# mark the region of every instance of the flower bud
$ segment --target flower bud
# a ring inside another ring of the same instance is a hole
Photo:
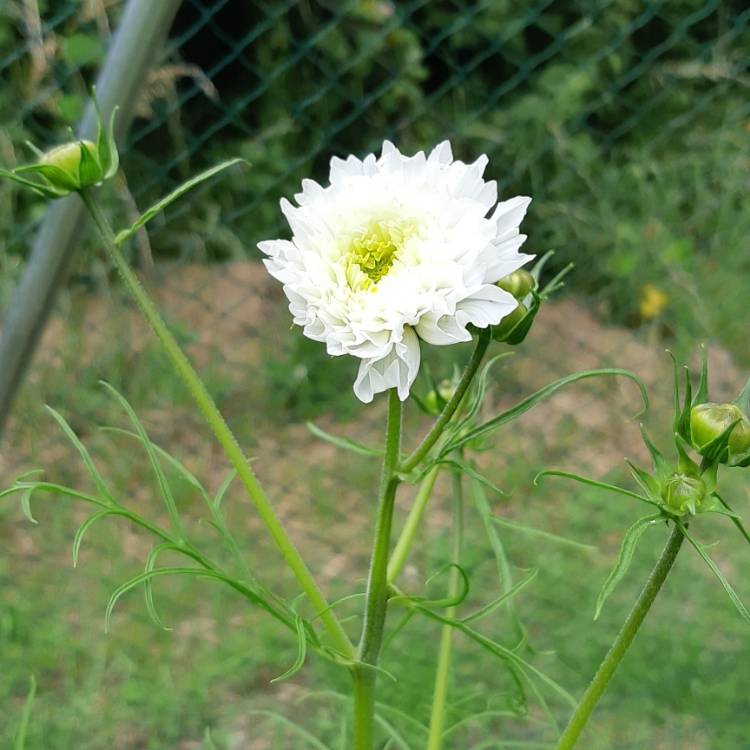
[[[528,311],[526,307],[523,303],[519,302],[517,306],[514,310],[501,320],[499,324],[493,327],[492,335],[494,340],[500,342],[504,341],[513,330],[521,321],[527,315]]]
[[[95,143],[89,140],[78,140],[69,142],[54,148],[42,154],[32,143],[28,144],[38,157],[37,162],[18,166],[12,170],[0,168],[0,178],[9,179],[50,199],[60,198],[98,184],[114,176],[119,166],[119,158],[114,136],[114,120],[117,108],[112,109],[107,127],[103,123],[95,98],[93,102],[96,112],[97,134]]]
[[[40,157],[39,166],[52,168],[42,171],[44,177],[53,187],[64,190],[78,190],[92,185],[100,181],[103,177],[102,170],[97,160],[97,148],[93,142],[86,140],[66,143],[51,149]]]
[[[692,441],[695,447],[699,452],[707,445],[717,438],[733,424],[737,422],[729,436],[728,445],[730,454],[740,454],[750,450],[750,422],[737,405],[729,403],[721,404],[708,402],[694,406],[690,414],[690,422]]]
[[[425,396],[423,400],[424,404],[424,409],[428,414],[435,415],[439,414],[441,410],[441,407],[438,400],[438,395],[435,390],[430,390]]]
[[[519,269],[500,279],[497,283],[498,287],[508,292],[519,301],[525,298],[531,290],[535,287],[536,283],[534,278],[529,272],[524,269]]]
[[[438,383],[437,391],[440,397],[443,401],[447,402],[451,399],[455,392],[457,383],[447,378],[445,378]]]
[[[662,498],[669,507],[681,513],[688,511],[695,512],[700,505],[707,492],[706,485],[700,477],[679,472],[673,474],[662,485],[661,494]]]
[[[93,152],[96,146],[90,141],[84,140],[62,144],[46,152],[40,159],[40,163],[59,167],[71,175],[77,175],[81,159],[81,146],[88,148]]]

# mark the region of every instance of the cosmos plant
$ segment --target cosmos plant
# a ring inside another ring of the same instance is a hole
[[[685,540],[708,565],[742,617],[750,622],[750,614],[694,532],[706,514],[724,515],[749,543],[750,535],[720,490],[721,474],[750,466],[750,382],[732,404],[710,402],[706,359],[695,391],[690,373],[675,367],[674,454],[667,459],[643,429],[643,439],[653,461],[650,470],[630,464],[634,487],[622,487],[562,469],[545,469],[536,478],[562,477],[640,502],[650,511],[626,532],[619,555],[593,609],[598,619],[608,597],[627,572],[641,538],[650,529],[668,529],[667,545],[584,695],[578,700],[532,663],[535,654],[513,602],[537,574],[533,570],[515,582],[497,530],[505,521],[492,513],[489,496],[500,491],[479,469],[478,453],[503,450],[497,432],[565,387],[593,377],[629,378],[648,405],[644,384],[629,370],[608,368],[573,373],[544,387],[503,411],[489,415],[485,402],[495,364],[527,337],[541,304],[560,287],[567,269],[543,283],[549,253],[528,268],[535,256],[519,252],[527,237],[519,230],[531,199],[516,196],[499,202],[496,182],[484,180],[485,155],[468,164],[454,159],[449,142],[408,157],[386,140],[380,156],[332,158],[327,186],[305,179],[294,204],[281,200],[292,238],[260,242],[268,271],[283,284],[293,321],[333,356],[353,356],[360,362],[353,390],[359,400],[387,413],[383,446],[369,446],[309,426],[317,437],[383,464],[378,492],[363,487],[361,508],[372,509],[371,555],[366,588],[330,602],[279,518],[272,501],[203,382],[128,263],[124,248],[131,236],[192,188],[241,162],[233,159],[199,174],[147,209],[132,225],[115,232],[99,201],[99,189],[116,173],[119,164],[110,121],[93,142],[74,140],[45,153],[35,150],[36,162],[0,174],[50,199],[77,192],[96,226],[103,246],[234,470],[213,494],[177,458],[153,442],[129,402],[111,386],[104,385],[131,425],[113,430],[116,437],[138,443],[147,456],[170,521],[166,528],[135,510],[108,483],[89,452],[63,416],[50,408],[51,415],[77,450],[92,482],[89,491],[66,486],[29,472],[0,495],[19,495],[24,513],[33,522],[31,499],[40,495],[65,496],[88,504],[94,510],[74,534],[74,564],[86,534],[103,518],[124,518],[155,538],[142,572],[117,587],[106,606],[106,625],[118,600],[133,588],[142,587],[149,615],[161,627],[152,582],[163,576],[198,577],[225,585],[273,620],[297,642],[297,659],[277,680],[293,678],[312,654],[333,663],[351,675],[350,716],[344,723],[339,747],[361,749],[408,747],[399,732],[375,710],[384,700],[383,682],[400,676],[385,673],[379,661],[386,641],[397,649],[399,632],[422,618],[440,624],[428,725],[419,725],[427,750],[449,747],[455,727],[445,726],[453,637],[462,636],[505,669],[512,685],[507,711],[523,717],[532,701],[548,719],[541,743],[562,750],[573,748],[661,588]],[[417,543],[435,484],[441,473],[451,475],[454,517],[448,563],[431,576],[446,587],[441,597],[405,591],[401,574]],[[249,569],[238,540],[224,517],[222,503],[233,480],[240,481],[278,552],[277,564],[292,573],[300,595],[288,602],[263,583],[264,572]],[[471,505],[479,515],[500,573],[499,591],[478,607],[461,560],[463,517]],[[220,558],[192,541],[175,503],[169,475],[175,473],[203,498],[211,525],[226,546],[227,554]],[[423,348],[473,342],[470,358],[453,376],[437,380],[421,365]],[[431,424],[411,451],[401,430],[404,405],[422,409]],[[397,535],[393,535],[395,496],[404,484],[416,486],[413,503]],[[487,636],[478,623],[507,616],[517,641],[506,644]],[[340,608],[361,603],[358,638]],[[183,556],[184,565],[167,567],[159,564],[164,551]],[[571,719],[563,730],[557,728],[558,703],[569,707]],[[28,723],[32,689],[22,723],[23,734]],[[409,654],[403,654],[403,669],[409,669]],[[365,548],[368,540],[350,541]]]

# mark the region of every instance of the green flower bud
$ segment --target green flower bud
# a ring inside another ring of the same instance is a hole
[[[114,176],[118,168],[119,158],[114,137],[114,119],[117,109],[113,109],[106,128],[102,122],[98,108],[94,99],[97,119],[97,133],[95,143],[89,140],[78,140],[69,142],[42,153],[32,144],[28,144],[38,157],[35,163],[18,166],[12,170],[0,168],[0,178],[9,179],[48,198],[54,199],[63,197],[73,192],[78,192],[107,180]]]
[[[661,497],[669,507],[681,513],[688,511],[695,512],[706,495],[707,487],[701,478],[697,476],[678,472],[673,474],[664,483],[661,490]]]
[[[77,176],[81,160],[81,147],[83,146],[89,149],[91,153],[94,153],[96,148],[92,142],[87,140],[82,140],[63,144],[52,149],[47,152],[39,159],[39,163],[58,167],[62,169],[70,175]]]
[[[81,140],[63,144],[52,149],[41,156],[38,163],[42,167],[48,167],[41,172],[44,178],[52,187],[62,190],[75,191],[88,187],[101,181],[103,177],[103,171],[96,157],[97,151],[95,144],[87,140]]]
[[[708,402],[694,406],[690,414],[691,437],[694,446],[699,451],[718,437],[734,423],[738,422],[730,433],[728,443],[729,453],[736,455],[750,450],[750,422],[737,405],[729,403],[721,404]]]
[[[438,394],[434,390],[430,390],[426,395],[423,400],[425,409],[428,413],[432,415],[436,415],[440,413],[441,408],[438,402]]]
[[[516,308],[509,314],[501,320],[499,324],[493,327],[492,337],[496,341],[504,341],[512,331],[529,312],[523,303],[519,302]]]
[[[437,392],[444,402],[448,402],[455,393],[456,385],[452,380],[446,378],[440,381],[437,388]]]
[[[535,280],[531,273],[522,268],[497,281],[497,286],[513,295],[519,301],[525,298],[528,294],[536,285]]]

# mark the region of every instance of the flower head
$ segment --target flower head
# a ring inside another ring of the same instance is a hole
[[[518,252],[526,237],[518,230],[531,198],[517,197],[497,204],[497,183],[482,179],[488,159],[484,155],[471,164],[453,160],[450,144],[444,141],[430,152],[406,156],[386,140],[379,159],[373,153],[363,158],[331,159],[329,186],[305,179],[295,205],[283,199],[280,206],[292,229],[292,239],[259,242],[269,272],[283,283],[294,320],[309,338],[325,343],[330,355],[350,354],[362,360],[354,386],[357,398],[369,403],[375,394],[396,387],[400,398],[405,400],[420,367],[420,340],[438,346],[472,340],[469,324],[480,328],[495,325],[518,307],[513,295],[494,284],[535,257]]]

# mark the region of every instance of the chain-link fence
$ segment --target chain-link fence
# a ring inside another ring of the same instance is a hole
[[[291,528],[335,592],[347,593],[353,569],[363,576],[366,545],[350,542],[367,534],[371,509],[360,497],[375,468],[345,461],[312,440],[302,422],[309,418],[368,442],[379,440],[380,407],[363,411],[351,395],[352,363],[327,358],[323,347],[290,330],[284,297],[258,261],[257,241],[285,235],[277,199],[294,194],[304,176],[325,181],[329,156],[378,150],[386,137],[409,153],[450,137],[457,156],[468,160],[486,152],[502,195],[529,194],[535,199],[524,225],[531,251],[555,250],[554,269],[575,261],[565,294],[546,308],[516,361],[497,377],[498,402],[504,404],[571,370],[612,364],[631,367],[656,389],[655,414],[669,409],[665,344],[688,356],[698,336],[712,341],[718,392],[729,394],[749,360],[745,332],[750,215],[744,206],[750,180],[749,10],[740,2],[610,0],[535,2],[241,2],[237,0],[184,0],[164,49],[143,85],[123,155],[124,175],[108,194],[112,216],[124,220],[197,170],[235,154],[251,163],[197,190],[134,240],[128,250],[244,442],[265,461],[259,468]],[[64,442],[42,410],[45,401],[62,410],[110,463],[123,491],[148,504],[137,461],[93,427],[122,419],[96,383],[103,377],[127,394],[157,439],[217,486],[225,466],[90,237],[85,234],[7,428],[0,464],[3,485],[20,471],[40,465],[53,474],[80,480]],[[592,522],[564,491],[531,490],[530,477],[543,464],[573,466],[601,477],[617,470],[622,454],[637,451],[637,430],[625,421],[635,406],[625,390],[608,385],[582,389],[521,424],[487,467],[499,484],[514,487],[519,501],[502,512],[562,533],[598,534],[603,550],[590,583],[586,564],[558,562],[557,552],[544,552],[558,570],[523,609],[541,649],[555,646],[562,657],[558,676],[578,691],[608,637],[599,631],[583,657],[576,628],[590,628],[577,603],[591,600],[619,541],[629,511],[610,508]],[[0,5],[0,158],[4,167],[25,161],[23,140],[51,146],[78,120],[125,4],[116,0],[8,0]],[[712,632],[704,621],[679,631],[683,646],[661,635],[670,618],[660,614],[648,656],[659,669],[625,671],[591,747],[750,747],[741,701],[716,675],[741,657],[740,637],[728,609],[721,619],[724,640],[712,665],[685,655]],[[143,732],[125,733],[128,712],[117,712],[108,747],[200,747],[198,723],[222,725],[228,747],[265,747],[241,721],[172,686],[182,696],[158,715],[143,708]],[[43,592],[49,617],[62,618],[67,606],[53,595],[58,585],[94,619],[119,569],[105,561],[105,581],[83,579],[98,595],[86,598],[70,583],[82,573],[41,581],[17,570],[50,565],[40,553],[45,528],[32,533],[16,509],[2,508],[9,556],[0,571],[4,587]],[[8,183],[0,183],[0,310],[8,306],[45,207]],[[43,675],[54,670],[29,632],[37,611],[10,592],[2,630],[13,678],[1,696],[11,706],[24,687],[16,681],[26,654]],[[164,677],[126,669],[127,678],[115,678],[105,700],[139,701],[123,684],[168,691]],[[435,567],[448,521],[442,510],[428,525],[432,542],[414,564],[413,579]],[[178,632],[153,647],[194,690],[174,642],[203,653],[190,634]],[[90,722],[97,688],[85,680],[113,659],[105,655],[80,667]],[[264,693],[263,659],[257,659],[258,684],[219,688],[237,702]],[[496,684],[483,664],[470,663],[455,679],[476,681],[480,691]],[[61,555],[76,512],[52,523],[53,555]],[[55,714],[48,680],[49,703],[41,714],[70,743],[80,736]],[[523,539],[510,543],[518,566],[540,564]],[[140,543],[114,535],[110,540],[136,559]],[[166,727],[164,716],[183,716],[189,704],[196,720]],[[136,636],[118,645],[141,665]],[[259,529],[236,508],[237,522],[254,539]],[[259,544],[251,553],[262,568],[273,553]],[[626,719],[639,710],[646,716],[640,735]],[[80,637],[99,632],[95,623],[74,630]],[[427,670],[434,655],[415,651]],[[707,580],[700,596],[714,602]],[[140,623],[135,603],[126,617]],[[685,673],[701,677],[685,688]],[[275,695],[285,706],[297,696]],[[481,575],[485,552],[475,552]],[[676,593],[669,606],[685,609]]]

